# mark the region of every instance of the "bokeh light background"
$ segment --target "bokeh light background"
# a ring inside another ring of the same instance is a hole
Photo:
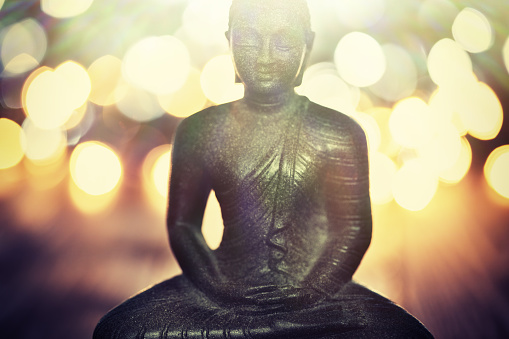
[[[0,301],[0,331],[5,338],[90,338],[96,321],[109,309],[142,288],[180,273],[169,248],[165,226],[165,215],[172,136],[179,120],[201,109],[243,97],[243,87],[236,83],[225,37],[230,0],[71,0],[11,1],[0,1]],[[369,141],[374,227],[373,242],[355,278],[404,306],[426,324],[437,338],[505,338],[509,336],[509,132],[503,112],[509,110],[509,2],[502,0],[309,0],[313,27],[317,35],[310,64],[298,92],[321,104],[341,111],[355,118],[365,130]],[[217,247],[222,234],[219,205],[212,194],[206,212],[204,232],[210,247]]]

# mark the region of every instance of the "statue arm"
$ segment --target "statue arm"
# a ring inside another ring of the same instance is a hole
[[[219,272],[214,255],[206,243],[201,231],[202,221],[206,204],[211,188],[204,165],[203,147],[199,144],[203,139],[203,135],[200,135],[199,121],[190,121],[186,119],[180,124],[175,136],[172,153],[172,167],[170,180],[169,205],[167,220],[168,234],[171,248],[185,276],[200,289],[205,291],[209,284],[219,278]]]
[[[358,267],[371,241],[372,227],[371,207],[369,195],[369,170],[366,140],[363,130],[352,120],[349,128],[345,129],[342,137],[333,148],[325,168],[323,186],[326,212],[329,225],[329,240],[315,266],[305,280],[305,285],[331,296],[341,289],[344,284],[351,280],[353,274]]]
[[[168,233],[171,248],[184,274],[193,284],[210,298],[218,302],[233,305],[239,301],[245,304],[249,304],[256,309],[256,304],[263,304],[258,295],[264,295],[271,290],[271,286],[250,287],[227,280],[221,273],[214,253],[206,243],[201,230],[205,207],[211,190],[211,183],[204,165],[205,159],[205,147],[204,142],[208,142],[201,131],[200,121],[192,121],[188,118],[182,121],[177,131],[173,145],[171,178],[170,176],[169,205],[167,220]]]

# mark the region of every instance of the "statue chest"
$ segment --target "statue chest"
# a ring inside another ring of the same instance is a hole
[[[300,194],[304,194],[311,198],[316,198],[316,193],[320,188],[320,174],[323,168],[320,156],[312,146],[312,141],[302,132],[298,126],[288,126],[284,129],[271,126],[264,126],[264,128],[254,128],[250,130],[238,131],[232,131],[223,137],[211,154],[209,162],[209,171],[212,181],[212,186],[215,191],[237,191],[237,194],[244,194],[288,201]]]

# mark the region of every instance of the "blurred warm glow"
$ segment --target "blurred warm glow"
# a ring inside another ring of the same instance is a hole
[[[5,169],[16,166],[22,159],[24,155],[21,143],[22,130],[20,126],[11,120],[4,118],[0,118],[0,170]]]
[[[392,188],[393,182],[397,169],[397,167],[393,160],[384,154],[377,152],[371,152],[369,156],[370,174],[370,193],[371,201],[375,204],[381,205],[392,201],[393,197]]]
[[[389,124],[390,118],[392,114],[392,110],[388,108],[384,107],[374,107],[367,110],[367,113],[373,117],[377,122],[380,131],[381,141],[379,148],[379,151],[385,154],[390,157],[396,157],[401,148],[399,144],[395,142],[390,130]]]
[[[74,61],[67,61],[58,66],[55,70],[55,73],[59,74],[62,78],[66,80],[72,91],[71,96],[76,108],[81,106],[85,103],[88,98],[91,91],[91,82],[87,72],[82,65]]]
[[[488,20],[482,13],[472,8],[466,7],[457,16],[452,27],[452,31],[455,41],[459,43],[466,51],[473,53],[477,53],[485,51],[490,48],[493,43],[494,39],[493,33],[490,22]]]
[[[143,127],[147,128],[152,133],[157,135],[160,132],[149,127],[139,122],[125,117],[122,112],[119,111],[116,106],[105,106],[102,110],[102,115],[100,118],[100,123],[107,127],[109,131],[113,132],[114,135],[121,137],[123,141],[128,142],[131,140],[133,140]],[[86,118],[90,117],[90,115],[86,115]],[[83,130],[86,132],[86,126]],[[93,118],[89,120],[94,121]]]
[[[33,83],[35,79],[38,79],[41,74],[44,74],[48,72],[52,72],[55,71],[51,68],[47,66],[41,66],[30,73],[29,75],[24,81],[21,93],[21,109],[22,107],[27,115],[28,115],[26,106],[27,100],[27,94],[31,84]]]
[[[18,170],[16,167],[9,167],[11,168],[0,169],[0,199],[8,199],[18,192],[22,186],[24,177],[23,172]]]
[[[484,169],[484,174],[486,179],[488,183],[498,194],[507,199],[509,199],[509,145],[504,145],[496,149],[491,153],[486,162]]]
[[[482,82],[475,82],[468,86],[463,87],[462,101],[460,103],[460,111],[461,117],[465,125],[468,129],[468,133],[477,139],[488,140],[495,138],[501,130],[503,122],[503,111],[502,106],[496,94],[489,85]]]
[[[358,102],[354,96],[353,90],[338,76],[335,68],[332,73],[331,71],[313,72],[313,64],[311,72],[305,74],[302,85],[296,89],[299,94],[306,96],[312,101],[324,106],[341,112],[347,114],[351,114],[354,112]]]
[[[153,120],[160,117],[165,113],[158,101],[156,96],[144,90],[129,85],[128,87],[120,91],[115,91],[115,95],[119,95],[120,99],[116,103],[117,108],[126,116],[133,120],[140,122],[145,122]]]
[[[63,127],[64,129],[69,130],[74,128],[78,126],[82,121],[89,107],[88,103],[85,103],[85,104],[78,108],[74,110],[73,111],[71,115]]]
[[[122,176],[122,167],[119,158],[111,148],[99,142],[94,141],[90,141],[78,145],[74,150],[71,156],[70,163],[70,170],[72,178],[76,185],[83,191],[91,195],[102,195],[112,191],[119,183]]]
[[[60,158],[60,157],[65,150],[67,145],[67,137],[65,132],[61,128],[43,129],[37,126],[31,119],[26,118],[22,126],[23,130],[22,141],[23,150],[27,158],[38,163],[50,163],[55,161]]]
[[[192,68],[186,81],[182,87],[174,93],[166,95],[162,95],[158,96],[159,103],[165,111],[174,116],[184,118],[200,110],[205,106],[207,99],[201,87],[200,78],[200,73],[197,69]]]
[[[461,147],[459,155],[453,165],[439,172],[440,180],[446,183],[453,184],[459,183],[466,175],[470,168],[472,161],[472,150],[470,145],[468,141],[465,137],[461,137]]]
[[[436,192],[438,187],[438,179],[423,161],[415,159],[404,163],[403,165],[396,173],[393,184],[393,193],[395,201],[402,207],[411,211],[418,211],[423,209],[430,203]]]
[[[111,55],[104,55],[93,62],[88,69],[88,73],[91,81],[91,91],[89,99],[92,102],[99,105],[104,106],[110,105],[116,103],[122,96],[115,93],[115,92],[119,86],[119,83],[123,80],[122,75],[122,61],[116,57]]]
[[[502,51],[504,63],[507,71],[509,74],[509,35],[503,46],[503,51]]]
[[[208,199],[203,220],[202,227],[202,232],[206,242],[209,247],[214,250],[218,248],[220,244],[222,238],[224,226],[223,225],[221,210],[219,203],[214,192],[211,192]]]
[[[82,106],[86,101],[89,95],[91,88],[90,79],[85,69],[77,63],[72,61],[68,61],[60,65],[53,71],[45,67],[41,72],[36,71],[36,76],[25,83],[26,91],[26,95],[23,99],[23,107],[26,113],[37,126],[41,128],[50,129],[57,128],[65,124],[72,114],[74,110]]]
[[[342,0],[340,1],[334,1],[334,8],[341,23],[353,29],[360,29],[371,26],[379,21],[384,14],[386,4],[385,0]]]
[[[62,205],[60,204],[61,200],[57,190],[47,189],[42,189],[37,186],[29,185],[27,190],[18,196],[14,204],[12,204],[9,212],[16,216],[17,226],[25,232],[34,233],[38,235],[42,235],[54,228],[54,221],[58,218]],[[16,263],[20,262],[16,259]],[[39,178],[43,180],[46,178]],[[34,179],[31,183],[35,181]]]
[[[10,79],[7,75],[8,74],[4,74],[4,85],[0,87],[0,103],[4,109],[8,110],[11,109],[18,109],[22,108],[22,102],[20,92],[21,94],[26,74],[19,75]],[[15,83],[7,85],[5,84],[12,81]],[[2,76],[0,73],[0,77]],[[23,77],[23,79],[19,78]]]
[[[402,146],[409,148],[415,148],[429,141],[431,137],[431,119],[428,106],[422,99],[415,97],[411,97],[402,100],[395,105],[389,121],[389,126],[392,136],[396,142]]]
[[[188,37],[194,42],[206,46],[223,46],[227,49],[227,41],[224,35],[228,28],[228,19],[229,9],[231,5],[231,0],[216,0],[212,1],[206,0],[195,0],[189,2],[182,16],[183,29]]]
[[[7,74],[16,74],[23,73],[32,69],[39,65],[39,61],[31,55],[27,53],[21,53],[14,57],[9,62],[5,64],[5,70]]]
[[[152,149],[147,155],[144,160],[142,168],[142,173],[145,191],[152,206],[156,208],[159,212],[165,212],[167,207],[167,203],[169,184],[169,179],[171,168],[171,145],[167,144],[163,144]]]
[[[450,123],[446,124],[442,124],[434,126],[432,136],[429,141],[419,146],[416,153],[438,174],[443,171],[447,170],[455,165],[460,155],[462,147],[461,142],[461,137],[454,126]]]
[[[67,131],[68,138],[67,145],[73,147],[77,145],[81,140],[84,137],[90,132],[94,130],[95,127],[98,120],[100,121],[102,120],[97,119],[98,114],[101,109],[96,106],[92,104],[87,104],[74,111],[70,119],[64,127]],[[128,135],[129,129],[124,127],[124,133]],[[79,123],[75,126],[74,125],[79,119]],[[118,125],[125,126],[119,122]]]
[[[377,122],[375,118],[368,114],[363,112],[356,112],[352,116],[359,124],[363,129],[366,135],[368,146],[370,152],[376,152],[380,148],[381,142],[381,132]]]
[[[434,124],[453,124],[460,135],[466,135],[468,131],[468,128],[461,117],[459,107],[464,99],[463,99],[465,91],[460,90],[465,86],[461,86],[457,88],[439,87],[432,93],[429,103],[430,113]]]
[[[209,100],[216,104],[220,104],[237,100],[243,97],[244,91],[243,85],[235,82],[235,72],[232,60],[230,55],[221,55],[213,58],[205,65],[201,74],[200,82],[204,93]]]
[[[5,1],[6,0],[0,0],[0,9],[1,9]]]
[[[356,32],[351,32],[346,35],[339,41],[334,54],[334,60],[340,76],[348,83],[358,87],[364,87],[372,85],[381,79],[386,69],[386,61],[384,53],[379,43],[372,37],[366,33]]]
[[[361,111],[365,111],[370,110],[374,108],[374,104],[372,99],[370,95],[366,91],[359,89],[358,88],[359,93],[357,106],[357,110]]]
[[[458,43],[450,39],[446,38],[437,42],[431,49],[429,53],[427,62],[429,74],[434,83],[440,86],[454,86],[465,81],[469,81],[473,79],[472,62],[468,54]]]
[[[449,0],[426,0],[420,2],[420,5],[418,15],[418,19],[422,22],[420,23],[427,24],[424,29],[428,29],[430,24],[435,29],[441,28],[445,30],[449,30],[453,23],[453,22],[459,11],[455,4]]]
[[[97,214],[102,213],[110,209],[118,195],[117,189],[114,189],[104,194],[98,195],[91,195],[84,191],[79,187],[77,185],[75,181],[71,179],[69,182],[68,190],[72,201],[78,210],[86,214]]]
[[[123,61],[123,74],[126,80],[133,85],[156,95],[172,93],[181,88],[184,84],[188,76],[190,68],[190,57],[186,46],[178,39],[172,36],[165,36],[144,38],[132,46],[127,52]]]
[[[88,10],[94,0],[41,0],[41,10],[47,14],[56,18],[64,18],[73,17],[81,14]]]
[[[305,83],[310,81],[317,76],[324,74],[334,75],[338,76],[336,65],[332,62],[326,61],[328,62],[319,62],[308,66],[304,73],[302,87]],[[296,87],[297,90],[301,89],[301,87]]]
[[[67,164],[68,160],[67,153],[67,148],[63,148],[60,153],[52,157],[50,161],[24,161],[23,164],[26,170],[30,175],[28,179],[31,188],[41,191],[49,190],[54,188],[66,178],[68,177],[68,171]]]
[[[417,87],[417,78],[418,74],[416,65],[411,56],[405,49],[400,46],[393,44],[386,44],[382,46],[387,62],[387,67],[385,72],[381,79],[375,84],[370,86],[370,90],[376,95],[381,98],[388,101],[398,101],[413,94]]]
[[[9,75],[13,75],[23,73],[37,67],[47,51],[47,39],[46,34],[42,26],[35,20],[31,18],[19,22],[5,28],[0,33],[3,37],[0,50],[1,60],[4,67],[4,71]]]
[[[157,190],[157,191],[165,200],[168,196],[169,181],[170,169],[171,153],[171,149],[164,153],[160,156],[159,156],[154,165],[151,172],[151,176],[153,184]]]

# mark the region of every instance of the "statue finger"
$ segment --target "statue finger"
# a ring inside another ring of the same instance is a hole
[[[263,286],[256,286],[250,287],[245,290],[245,294],[246,296],[250,295],[254,295],[262,293],[272,292],[278,289],[279,288],[275,285],[265,285]]]

